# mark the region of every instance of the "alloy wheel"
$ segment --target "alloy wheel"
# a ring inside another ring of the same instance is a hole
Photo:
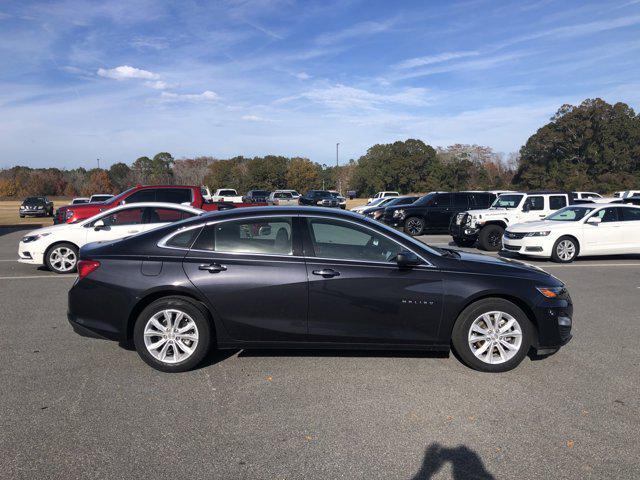
[[[497,247],[501,246],[502,238],[501,234],[499,232],[493,233],[493,232],[488,236],[488,241],[489,245],[493,247]]]
[[[147,350],[156,360],[169,364],[174,364],[188,359],[194,352],[197,346],[199,337],[198,329],[193,319],[185,312],[174,309],[168,309],[155,313],[146,323],[144,329],[144,343]]]
[[[422,233],[423,227],[421,220],[414,218],[412,218],[407,221],[406,226],[406,227],[408,231],[411,235],[417,235],[421,233]]]
[[[564,261],[568,261],[572,259],[576,253],[576,249],[575,245],[572,241],[568,240],[562,240],[557,244],[556,251],[557,255],[560,259]]]
[[[468,336],[468,341],[469,347],[474,355],[483,362],[489,364],[499,364],[507,362],[517,354],[522,344],[522,330],[520,325],[516,319],[511,315],[505,312],[497,311],[492,311],[483,314],[476,318],[469,329]]]
[[[75,268],[77,261],[77,257],[75,253],[72,249],[67,247],[62,246],[56,248],[50,253],[49,258],[50,263],[57,271],[62,272],[66,272],[71,271]]]

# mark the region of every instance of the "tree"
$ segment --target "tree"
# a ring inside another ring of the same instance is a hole
[[[120,192],[125,190],[131,185],[132,181],[132,171],[130,167],[126,164],[122,162],[119,162],[112,165],[109,169],[108,174],[110,183],[111,183],[116,191]]]
[[[209,170],[209,165],[216,160],[212,157],[198,157],[194,159],[183,159],[175,160],[172,167],[174,180],[179,184],[186,185],[200,185],[204,183],[204,180]]]
[[[82,192],[83,195],[88,196],[99,193],[113,193],[113,186],[111,185],[107,171],[102,169],[93,169],[90,173],[88,182],[83,189]]]
[[[640,181],[640,119],[630,107],[623,103],[610,104],[598,98],[585,100],[579,106],[563,105],[547,124],[530,137],[520,151],[520,163],[514,182],[518,187],[531,188],[583,189],[606,191],[634,188]]]
[[[305,158],[295,157],[290,160],[286,174],[286,185],[290,188],[298,191],[302,193],[312,189],[318,188],[320,180],[319,169],[320,171],[320,166]]]

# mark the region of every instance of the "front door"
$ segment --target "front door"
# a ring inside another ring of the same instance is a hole
[[[434,268],[424,265],[408,269],[399,269],[395,261],[396,254],[405,248],[377,231],[346,221],[315,217],[308,217],[306,223],[308,227],[304,237],[309,289],[309,337],[311,341],[322,342],[408,344],[428,344],[437,342],[437,334],[441,316],[443,291],[441,273]]]
[[[583,235],[588,248],[590,252],[597,253],[604,255],[609,254],[619,253],[621,239],[623,238],[623,227],[625,222],[621,221],[619,214],[622,208],[616,207],[608,207],[595,212],[592,216],[599,217],[602,221],[598,224],[589,223],[585,221],[583,224]]]
[[[448,229],[452,214],[452,194],[448,193],[439,193],[434,199],[427,210],[426,229],[437,231],[448,230]]]
[[[144,230],[145,211],[145,207],[133,207],[116,211],[105,215],[86,225],[87,233],[86,242],[103,242],[123,238],[137,234]],[[94,224],[102,220],[103,226],[96,227]]]
[[[308,294],[307,277],[304,261],[292,227],[292,217],[272,217],[268,216],[224,221],[206,226],[183,261],[185,271],[190,280],[208,300],[213,311],[231,337],[236,340],[247,341],[298,341],[306,339]]]

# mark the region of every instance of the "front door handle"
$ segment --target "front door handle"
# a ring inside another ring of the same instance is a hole
[[[139,230],[130,230],[126,233],[139,233]]]
[[[217,273],[222,272],[227,270],[226,266],[215,263],[211,263],[213,264],[203,264],[198,266],[199,270],[207,271],[210,273]]]
[[[336,271],[332,269],[324,269],[320,270],[315,270],[311,272],[315,275],[321,276],[325,278],[329,278],[336,277],[340,275],[340,272]]]

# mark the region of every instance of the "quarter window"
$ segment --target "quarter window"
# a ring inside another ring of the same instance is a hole
[[[326,219],[309,219],[310,235],[316,257],[332,259],[359,260],[381,262],[394,262],[398,253],[403,249],[400,245],[390,240],[386,237],[375,233],[367,229],[343,222]]]
[[[236,253],[282,255],[292,255],[292,231],[291,218],[257,218],[223,222],[206,227],[193,246],[194,249],[214,251],[222,253]]]
[[[565,207],[567,204],[566,197],[564,196],[551,196],[549,197],[550,209],[553,210],[558,210]]]
[[[166,246],[177,248],[182,248],[186,249],[190,248],[201,229],[199,228],[191,228],[175,235],[166,242]]]

